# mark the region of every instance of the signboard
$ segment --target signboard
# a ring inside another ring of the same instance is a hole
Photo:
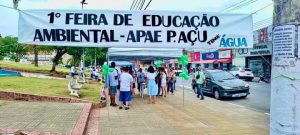
[[[187,52],[187,54],[189,57],[188,58],[188,62],[191,62],[192,60],[192,52]]]
[[[235,52],[236,56],[243,56],[241,57],[250,56],[257,56],[268,55],[272,55],[272,37],[273,33],[272,30],[272,26],[267,26],[269,27],[263,28],[259,30],[254,31],[254,43],[253,48],[249,49],[251,48],[236,49]]]
[[[201,60],[200,53],[201,52],[193,52],[191,55],[192,62],[200,61]]]
[[[234,14],[190,12],[151,11],[120,11],[98,10],[24,10],[19,13],[19,32],[18,37],[20,43],[42,45],[65,46],[98,47],[121,47],[144,48],[202,48],[251,48],[253,43],[252,20],[252,16],[248,14]]]
[[[209,52],[207,53],[202,53],[202,60],[214,60],[219,59],[219,57],[218,52]]]
[[[227,58],[231,58],[231,50],[226,50],[224,51],[219,51],[219,58],[222,59]]]
[[[273,35],[273,57],[277,60],[281,58],[294,58],[294,54],[295,38],[295,25],[285,25],[283,26],[278,26],[274,28]]]
[[[268,42],[264,43],[254,44],[254,47],[251,49],[245,48],[241,49],[237,49],[235,54],[240,57],[241,55],[242,57],[249,56],[259,56],[268,55],[272,55],[272,42]]]

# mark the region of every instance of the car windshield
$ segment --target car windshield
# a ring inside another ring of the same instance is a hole
[[[233,75],[225,71],[222,71],[218,72],[211,72],[211,77],[212,75],[213,79],[218,80],[227,80],[236,79]]]

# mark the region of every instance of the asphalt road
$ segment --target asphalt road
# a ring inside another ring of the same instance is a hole
[[[244,99],[237,98],[231,99],[225,99],[221,101],[226,102],[230,104],[242,107],[246,107],[246,108],[258,111],[263,113],[268,114],[270,113],[270,100],[271,92],[270,94],[271,88],[270,84],[268,84],[264,82],[247,82],[250,86],[250,95],[248,95],[248,97]],[[181,80],[183,79],[177,78],[176,89],[178,90],[182,89],[183,84],[184,84],[185,90],[191,92],[192,92],[191,83],[191,79],[190,79],[186,81]],[[213,98],[212,96],[208,96],[208,98]]]

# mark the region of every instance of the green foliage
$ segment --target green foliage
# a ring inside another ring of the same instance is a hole
[[[106,57],[107,49],[105,48],[85,48],[85,63],[86,67],[88,65],[95,65],[95,57],[96,59],[96,63],[97,61],[96,65],[103,65],[104,63],[105,61],[106,63]]]
[[[68,54],[72,56],[73,57],[69,59],[67,63],[73,66],[79,67],[78,66],[80,65],[81,57],[83,53],[84,48],[78,47],[69,47],[67,53]]]
[[[13,59],[17,62],[27,53],[28,49],[29,48],[24,47],[24,45],[23,45],[19,43],[18,44],[18,39],[15,37],[6,37],[4,38],[0,38],[0,55],[2,58],[7,56],[11,58],[12,59]]]

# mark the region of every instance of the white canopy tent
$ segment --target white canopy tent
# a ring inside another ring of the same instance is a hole
[[[160,60],[171,59],[175,59],[183,55],[182,49],[171,49],[153,48],[109,48],[108,51],[108,60],[111,61],[125,61],[144,60]]]

